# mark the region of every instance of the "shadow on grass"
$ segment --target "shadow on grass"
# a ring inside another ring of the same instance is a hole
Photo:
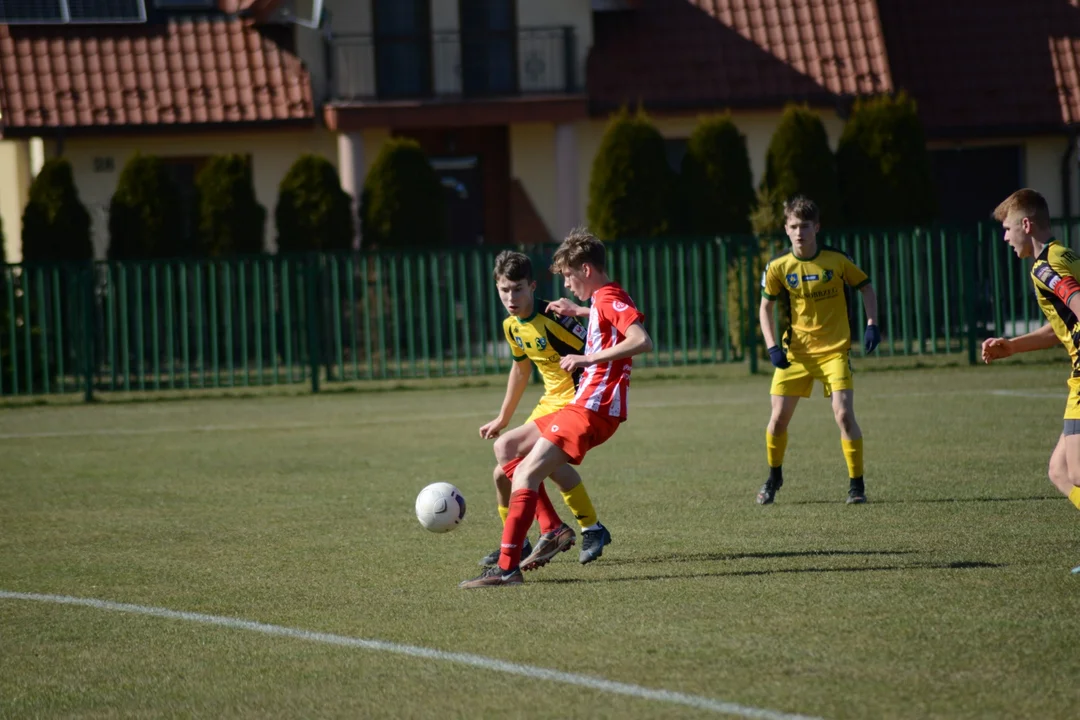
[[[811,557],[903,555],[912,554],[918,552],[913,550],[826,550],[819,550],[763,552],[745,553],[686,553],[663,555],[632,559],[618,558],[603,561],[603,565],[631,565],[665,563],[724,561],[743,559],[765,559]]]
[[[1042,496],[1014,497],[983,497],[961,498],[939,498],[879,500],[872,500],[871,505],[890,504],[923,504],[946,503],[979,503],[1002,502],[1029,502],[1062,499],[1063,495],[1046,495]],[[782,503],[788,505],[838,504],[842,501],[832,500],[803,500]]]
[[[967,569],[996,569],[1006,567],[1004,563],[994,563],[978,561],[956,561],[945,563],[936,563],[827,568],[813,567],[761,570],[729,571],[707,572],[683,574],[642,575],[612,578],[539,578],[534,580],[530,578],[529,582],[557,584],[629,582],[710,578],[719,577],[745,577],[816,573],[848,573],[902,571]]]

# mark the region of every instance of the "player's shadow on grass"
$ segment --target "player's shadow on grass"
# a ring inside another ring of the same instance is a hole
[[[823,549],[821,550],[787,551],[740,553],[676,553],[640,558],[613,558],[602,562],[606,565],[632,565],[666,563],[724,561],[743,559],[766,559],[812,557],[902,555],[915,554],[915,550],[853,550]]]
[[[641,575],[613,578],[539,578],[530,582],[557,584],[631,582],[728,577],[744,577],[815,573],[845,573],[932,570],[981,569],[994,569],[1006,567],[1006,564],[977,561],[954,561],[946,563],[922,563],[902,565],[886,565],[859,567],[839,567],[833,568],[813,567],[755,570],[707,572],[680,574]]]
[[[925,498],[872,500],[871,504],[875,505],[886,504],[925,504],[948,503],[980,503],[1003,502],[1029,502],[1061,499],[1063,495],[1045,495],[1041,496],[1013,497],[983,497],[961,498]],[[839,504],[838,500],[806,500],[786,502],[785,505]]]

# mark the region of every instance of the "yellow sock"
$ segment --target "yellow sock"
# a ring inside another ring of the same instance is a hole
[[[767,460],[769,467],[782,467],[787,444],[787,432],[776,435],[771,434],[767,430],[766,437]]]
[[[1075,486],[1069,491],[1068,498],[1077,509],[1080,509],[1080,486]]]
[[[864,472],[863,467],[863,439],[859,438],[854,440],[847,440],[841,439],[842,448],[848,468],[850,478],[855,478],[862,477]]]
[[[569,492],[561,491],[562,498],[567,506],[573,513],[581,528],[590,527],[598,522],[597,514],[582,481]]]
[[[505,527],[509,513],[509,506],[498,505],[498,512],[501,518],[503,524]]]

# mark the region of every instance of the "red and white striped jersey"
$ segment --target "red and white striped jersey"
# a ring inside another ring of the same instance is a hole
[[[626,331],[636,322],[643,322],[645,317],[636,307],[627,293],[616,283],[608,283],[593,293],[584,354],[594,354],[615,345],[626,337]],[[632,357],[619,360],[599,363],[586,367],[578,385],[578,389],[574,403],[604,415],[626,420],[628,389],[632,365]]]

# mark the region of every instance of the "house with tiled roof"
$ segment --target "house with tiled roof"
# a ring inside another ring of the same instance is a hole
[[[93,211],[97,254],[107,246],[107,209],[120,167],[135,150],[163,155],[187,188],[203,159],[217,152],[247,152],[254,164],[257,198],[272,211],[279,181],[298,153],[319,152],[336,162],[345,189],[357,198],[367,168],[387,138],[404,134],[420,141],[446,188],[455,244],[465,246],[553,240],[584,219],[590,170],[609,113],[623,105],[642,105],[654,117],[676,164],[699,115],[730,110],[746,137],[756,180],[763,174],[766,148],[785,102],[806,102],[818,111],[835,146],[855,96],[908,90],[916,99],[926,126],[946,219],[982,218],[999,197],[1025,183],[1044,190],[1056,215],[1080,212],[1075,126],[1080,114],[1080,15],[1074,0],[532,0],[5,0],[0,6],[0,80],[0,204],[11,257],[18,257],[18,220],[30,175],[43,156],[60,152],[72,160],[81,195]],[[123,17],[86,17],[95,7]],[[274,249],[272,220],[267,227],[267,248]]]

